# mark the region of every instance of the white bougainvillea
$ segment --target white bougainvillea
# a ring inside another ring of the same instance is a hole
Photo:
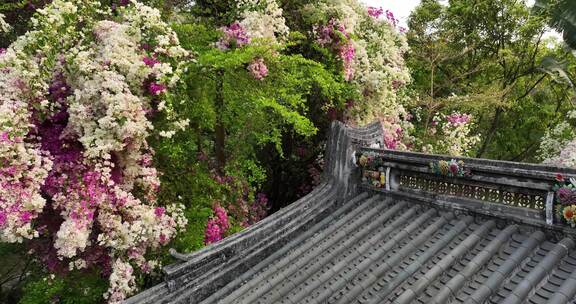
[[[354,0],[333,0],[307,6],[303,11],[312,16],[319,14],[324,14],[331,18],[328,23],[314,25],[312,34],[322,46],[330,45],[326,43],[325,37],[330,37],[338,43],[338,47],[331,46],[332,50],[336,51],[341,59],[344,78],[356,85],[361,96],[358,100],[351,102],[347,108],[346,115],[349,124],[356,125],[364,125],[375,120],[381,121],[384,129],[384,144],[386,148],[402,150],[409,149],[413,138],[410,134],[413,127],[409,120],[410,116],[402,105],[403,101],[398,93],[401,88],[411,81],[410,74],[404,62],[403,55],[408,49],[406,39],[394,22],[390,22],[391,13],[387,12],[387,18],[380,18],[383,12],[365,6]],[[341,32],[335,35],[330,34],[329,30]],[[342,41],[342,37],[347,37],[346,41]]]
[[[276,0],[240,0],[238,3],[238,8],[240,12],[240,25],[243,27],[250,38],[271,40],[272,41],[283,40],[289,35],[289,29],[286,25],[283,15],[283,11],[278,4]]]
[[[453,112],[451,115],[439,114],[434,116],[431,131],[432,135],[439,139],[431,145],[425,148],[425,152],[430,153],[436,153],[454,156],[468,156],[475,146],[479,143],[481,139],[479,135],[472,135],[473,121],[472,115],[457,112]]]
[[[0,13],[0,33],[5,32],[9,32],[11,30],[11,26],[5,21],[5,15],[4,15]]]
[[[180,47],[176,34],[161,20],[159,11],[133,1],[113,13],[108,9],[102,9],[98,0],[55,0],[32,19],[33,29],[21,37],[0,55],[0,198],[0,239],[5,242],[18,242],[40,236],[35,220],[55,220],[42,218],[47,209],[52,210],[61,216],[62,221],[55,233],[53,247],[60,261],[69,263],[71,268],[111,266],[110,289],[106,295],[110,302],[119,302],[135,290],[135,269],[148,272],[159,263],[145,259],[146,252],[168,243],[178,230],[187,224],[181,206],[156,207],[156,194],[160,185],[158,174],[152,162],[154,152],[147,143],[148,136],[184,129],[189,121],[177,118],[167,97],[179,78],[181,64],[189,54]],[[154,127],[151,117],[161,112],[165,113],[162,128]],[[91,258],[94,251],[101,260]]]
[[[539,149],[539,156],[545,164],[549,164],[576,168],[576,133],[573,126],[571,125],[569,121],[563,121],[547,132],[546,132],[541,141]],[[567,119],[572,120],[576,119],[576,109],[568,113]]]

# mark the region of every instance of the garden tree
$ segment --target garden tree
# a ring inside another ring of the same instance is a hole
[[[573,107],[561,121],[547,131],[540,145],[539,151],[540,157],[545,163],[571,167],[576,167],[576,135],[574,127],[576,124],[576,111]],[[576,4],[572,1],[559,0],[555,1],[540,0],[535,3],[534,12],[548,17],[548,21],[551,26],[562,33],[563,38],[568,47],[572,49],[572,54],[576,56]],[[550,56],[547,60],[547,71],[562,78],[567,82],[573,84],[573,77],[576,66],[573,59],[566,62],[559,61],[557,57]]]
[[[319,181],[322,168],[322,158],[323,144],[330,120],[337,119],[352,124],[364,124],[378,119],[383,123],[385,135],[382,141],[389,149],[407,149],[411,142],[411,126],[407,112],[403,108],[404,85],[411,79],[404,64],[403,55],[407,48],[404,36],[396,25],[396,21],[391,12],[386,13],[380,8],[369,8],[356,1],[341,0],[313,1],[281,1],[286,24],[290,26],[292,41],[286,52],[300,54],[306,58],[320,63],[338,79],[343,89],[340,94],[341,101],[337,101],[313,94],[307,98],[311,110],[309,117],[320,130],[319,135],[308,141],[293,136],[289,133],[284,136],[284,146],[288,158],[273,157],[270,153],[263,155],[268,159],[269,171],[274,172],[273,184],[267,186],[274,198],[288,203],[294,200],[294,195],[286,196],[284,184],[301,185],[298,191],[302,193],[311,190]],[[310,182],[302,183],[303,178]]]
[[[178,93],[180,98],[194,101],[194,108],[184,104],[181,109],[193,122],[190,129],[172,143],[157,151],[159,157],[174,158],[176,151],[187,149],[177,164],[185,166],[196,161],[196,154],[210,161],[210,166],[195,169],[194,173],[212,171],[205,174],[219,180],[233,180],[241,185],[235,194],[214,195],[207,204],[217,201],[229,210],[233,209],[232,224],[245,225],[250,212],[238,212],[249,208],[254,198],[254,192],[266,181],[267,175],[258,156],[271,145],[274,149],[269,153],[281,155],[285,152],[282,142],[283,134],[293,133],[304,138],[317,134],[317,129],[307,117],[309,108],[306,102],[308,97],[314,94],[338,102],[342,86],[320,64],[297,55],[287,55],[280,41],[287,34],[282,20],[271,21],[277,23],[264,28],[276,29],[272,33],[258,32],[263,27],[252,27],[248,19],[263,19],[247,10],[241,11],[237,7],[239,20],[224,28],[216,28],[211,24],[199,25],[189,24],[176,27],[185,47],[196,50],[196,60],[187,67],[187,72],[183,77],[187,85]],[[174,183],[174,188],[167,187],[166,196],[174,197],[178,195],[185,197],[193,195],[185,185],[181,187]],[[165,172],[182,172],[171,162],[171,169]],[[166,173],[163,178],[173,180],[171,174]],[[197,202],[191,196],[190,202]]]
[[[408,40],[412,50],[407,63],[412,68],[414,80],[413,87],[416,92],[422,92],[414,106],[421,107],[424,113],[415,113],[424,116],[417,128],[420,138],[430,138],[425,132],[435,129],[428,125],[434,124],[433,113],[439,112],[464,111],[471,113],[478,119],[476,132],[483,135],[475,156],[515,160],[534,160],[540,139],[546,130],[565,114],[569,106],[567,102],[572,95],[565,89],[568,84],[561,82],[552,74],[547,73],[543,59],[552,54],[557,54],[562,58],[569,59],[560,48],[550,48],[543,38],[546,29],[545,18],[532,14],[523,1],[501,0],[481,0],[472,5],[469,1],[451,0],[446,7],[433,0],[423,1],[412,14],[409,23]]]

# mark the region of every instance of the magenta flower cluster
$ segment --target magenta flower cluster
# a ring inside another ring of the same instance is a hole
[[[163,84],[155,82],[152,82],[149,84],[148,91],[151,95],[156,96],[166,92],[167,90],[167,86]]]
[[[454,113],[446,117],[447,121],[455,126],[462,125],[469,123],[471,119],[470,116],[471,115],[466,114]]]
[[[375,7],[368,7],[368,13],[371,17],[378,18],[384,13],[384,11],[382,7],[377,8]]]
[[[216,47],[222,50],[227,50],[235,48],[240,48],[250,43],[250,38],[245,30],[240,23],[236,21],[230,25],[222,28],[224,34],[222,38],[216,43]]]
[[[157,56],[145,56],[143,59],[144,64],[148,66],[149,67],[153,67],[157,64],[162,63],[155,57]]]
[[[263,58],[258,58],[251,62],[248,66],[248,70],[256,80],[263,80],[268,74],[268,69],[265,63]]]
[[[354,67],[353,67],[356,50],[352,43],[351,36],[347,31],[343,24],[332,18],[326,25],[313,27],[316,37],[316,42],[324,47],[331,47],[336,53],[342,61],[344,72],[344,77],[347,81],[351,81],[354,75]]]
[[[204,243],[209,244],[217,242],[223,239],[230,226],[226,210],[217,203],[213,204],[213,210],[214,216],[208,219],[207,225],[205,231],[205,238]]]
[[[389,23],[394,27],[396,27],[397,26],[399,21],[395,17],[393,13],[389,10],[386,10],[386,17]]]

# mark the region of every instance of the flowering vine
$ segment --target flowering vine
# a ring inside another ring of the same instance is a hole
[[[0,55],[0,210],[0,239],[5,242],[20,242],[38,237],[46,229],[34,225],[52,210],[62,218],[53,238],[53,248],[57,263],[69,263],[71,269],[93,267],[100,269],[111,268],[109,289],[105,296],[111,302],[119,302],[135,290],[135,268],[146,273],[158,266],[158,261],[145,259],[146,252],[166,244],[186,223],[181,206],[157,207],[156,196],[160,183],[152,161],[154,152],[146,139],[155,132],[172,132],[186,124],[177,118],[165,96],[179,78],[180,66],[176,63],[189,55],[180,46],[175,33],[161,20],[159,11],[132,1],[124,7],[117,8],[115,17],[95,0],[55,0],[32,19],[34,29],[21,37]],[[166,118],[162,127],[169,130],[155,129],[151,119],[157,112],[163,112]],[[93,259],[95,251],[104,253]],[[83,27],[78,28],[80,17]]]
[[[315,27],[313,30],[315,34],[317,43],[324,47],[329,47],[333,49],[342,61],[344,72],[344,77],[347,81],[351,81],[354,75],[353,61],[355,56],[356,50],[353,44],[352,44],[350,35],[343,24],[339,22],[335,19],[331,19],[327,24]]]
[[[248,44],[251,40],[244,28],[239,22],[235,22],[230,25],[222,28],[223,35],[220,39],[215,46],[221,50],[226,50],[236,48],[240,48]]]
[[[285,22],[282,9],[276,0],[241,0],[237,2],[237,7],[240,12],[239,18],[241,26],[245,29],[246,32],[251,38],[264,40],[272,43],[285,40],[289,33],[289,29]]]
[[[223,239],[230,227],[227,211],[216,202],[213,206],[213,210],[214,216],[208,219],[207,226],[205,230],[205,238],[204,243],[209,244],[217,242]]]

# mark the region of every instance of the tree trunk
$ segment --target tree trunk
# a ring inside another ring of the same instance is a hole
[[[216,98],[215,102],[216,114],[215,139],[215,146],[214,146],[216,158],[216,168],[219,174],[223,174],[226,163],[225,142],[226,138],[226,133],[225,126],[223,120],[223,115],[225,103],[224,98],[223,92],[224,76],[225,73],[223,69],[219,69],[217,72],[216,87]]]
[[[484,140],[482,145],[477,155],[478,158],[481,158],[486,151],[488,145],[492,140],[493,136],[497,129],[500,117],[502,113],[502,108],[497,106],[496,111],[494,117],[491,124],[490,130],[489,130],[487,135]]]

